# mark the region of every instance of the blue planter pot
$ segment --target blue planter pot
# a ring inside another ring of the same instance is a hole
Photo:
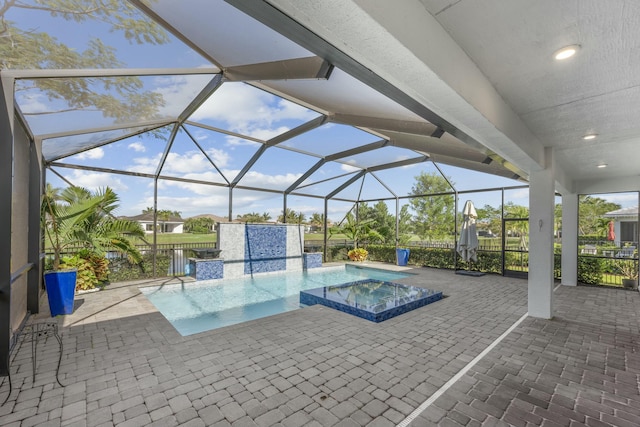
[[[399,248],[397,250],[396,248],[397,256],[397,265],[402,266],[406,266],[408,262],[410,251],[409,249]]]
[[[49,304],[51,315],[53,317],[59,315],[72,314],[73,312],[77,270],[67,270],[65,271],[53,271],[44,273],[44,278]]]

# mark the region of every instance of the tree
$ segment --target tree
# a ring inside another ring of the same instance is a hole
[[[559,233],[562,229],[562,205],[561,203],[557,203],[554,208],[554,220],[555,224],[554,231],[554,235],[559,238]]]
[[[310,224],[315,227],[316,227],[321,230],[324,228],[324,214],[315,212],[317,213],[312,214],[309,220]]]
[[[185,220],[184,227],[184,231],[191,233],[203,234],[210,233],[212,229],[215,224],[215,222],[212,218],[202,217],[196,218],[190,218]]]
[[[580,196],[579,203],[579,231],[581,235],[598,235],[600,228],[598,221],[605,213],[620,209],[621,205],[607,201],[601,198],[585,195],[587,196]]]
[[[144,232],[138,222],[115,218],[113,213],[119,207],[117,195],[108,187],[100,189],[93,193],[82,187],[68,187],[62,191],[47,184],[43,198],[42,209],[42,219],[45,232],[54,251],[53,269],[57,269],[60,264],[60,256],[65,249],[80,245],[103,256],[109,250],[115,250],[126,255],[129,260],[134,263],[139,263],[142,257],[131,241],[129,237],[144,237]]]
[[[409,243],[411,236],[413,228],[412,216],[409,210],[409,205],[405,204],[400,209],[398,216],[398,244],[403,246]]]
[[[396,219],[394,214],[389,213],[387,204],[382,201],[378,201],[373,207],[369,207],[366,203],[360,203],[358,207],[358,214],[361,221],[371,219],[373,221],[371,228],[378,232],[383,243],[391,244],[395,244],[396,226]],[[408,206],[404,205],[403,210],[406,206],[404,222],[407,222]],[[402,212],[400,212],[398,216],[402,217]],[[408,216],[410,220],[410,213]]]
[[[341,224],[332,228],[331,232],[332,234],[336,233],[343,234],[350,240],[354,241],[354,249],[358,249],[358,242],[361,240],[379,240],[383,238],[377,231],[370,229],[374,222],[374,219],[365,219],[358,221],[352,213],[353,212],[348,212]]]
[[[12,10],[27,9],[46,13],[63,21],[78,23],[92,21],[107,23],[113,32],[121,32],[130,43],[164,44],[169,40],[165,31],[153,20],[143,19],[139,10],[129,2],[114,0],[5,0],[0,7],[0,69],[72,69],[95,68],[118,68],[124,65],[117,57],[115,48],[105,45],[98,37],[90,40],[86,49],[82,51],[70,48],[44,32],[38,31],[36,26],[32,24],[27,28],[19,28],[10,18]],[[164,105],[162,95],[152,91],[142,92],[143,83],[138,77],[127,76],[96,79],[36,79],[18,83],[16,91],[36,89],[51,99],[65,100],[67,105],[59,111],[80,110],[102,110],[105,116],[128,122],[138,119],[148,119],[154,117],[160,106]],[[53,112],[39,113],[25,114],[48,114]]]
[[[248,223],[255,223],[266,222],[270,220],[271,216],[269,213],[265,212],[262,214],[255,212],[251,212],[253,213],[249,213],[241,215],[237,215],[237,219],[243,222]]]
[[[285,223],[283,222],[294,224],[300,224],[306,221],[305,215],[301,212],[297,213],[288,207],[285,212],[278,216],[278,222]],[[284,220],[286,215],[286,221]]]
[[[507,224],[505,232],[509,235],[520,238],[519,245],[521,249],[528,250],[529,218],[529,210],[526,206],[516,205],[512,202],[509,202],[504,206],[505,218],[522,219],[521,221],[512,221],[505,223]]]
[[[485,205],[481,208],[475,208],[478,215],[477,226],[478,230],[484,230],[491,231],[492,234],[499,235],[502,229],[502,211],[500,206],[495,208],[489,205]]]
[[[441,239],[453,234],[454,220],[454,195],[427,196],[430,194],[445,193],[452,191],[447,179],[453,184],[450,178],[446,178],[434,173],[421,172],[416,178],[410,194],[418,197],[410,198],[410,203],[412,208],[415,213],[414,218],[414,228],[417,234],[424,239]]]

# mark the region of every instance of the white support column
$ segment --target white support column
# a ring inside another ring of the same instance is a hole
[[[529,253],[528,298],[528,311],[530,316],[535,317],[549,319],[553,317],[553,287],[554,281],[553,272],[554,268],[553,251],[554,212],[555,190],[553,168],[553,154],[551,148],[545,148],[546,168],[542,170],[531,171],[530,180],[529,204],[530,208],[529,223],[530,242]]]
[[[577,253],[578,241],[578,195],[574,193],[562,194],[562,256],[561,269],[562,285],[573,286],[577,286],[577,263],[578,257]]]

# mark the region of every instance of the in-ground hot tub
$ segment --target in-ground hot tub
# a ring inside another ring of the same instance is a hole
[[[437,301],[443,298],[442,292],[413,286],[371,279],[367,279],[340,285],[317,288],[300,292],[300,303],[306,305],[320,304],[347,313],[375,322],[380,322]]]

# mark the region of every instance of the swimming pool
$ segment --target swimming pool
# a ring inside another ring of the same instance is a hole
[[[408,276],[407,274],[347,265],[338,267],[328,267],[300,272],[269,274],[239,279],[223,280],[145,287],[140,290],[175,328],[183,336],[189,335],[264,317],[300,308],[299,296],[301,290],[341,284],[367,279],[374,279],[386,281],[396,280]]]

